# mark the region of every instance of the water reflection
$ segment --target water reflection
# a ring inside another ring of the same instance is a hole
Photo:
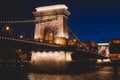
[[[66,75],[68,74],[64,75],[57,75],[53,74],[55,75],[51,74],[42,74],[30,73],[29,76],[29,80],[77,80],[82,79],[82,77],[78,75]]]
[[[47,74],[33,73],[29,73],[28,78],[30,80],[120,80],[120,67],[116,67],[118,68],[114,67],[106,66],[107,67],[102,67],[95,70],[94,70],[87,72],[82,72],[78,74],[70,75],[72,74]]]
[[[38,73],[33,72],[35,73],[31,72],[27,72],[24,70],[0,70],[0,80],[120,80],[120,67],[116,67],[106,66],[107,67],[102,67],[89,71],[81,71],[80,73],[76,74],[67,74],[69,73],[63,74],[54,74],[56,73],[52,74]]]
[[[114,67],[113,70],[113,74],[112,78],[115,80],[120,80],[120,67],[116,66],[118,67]]]

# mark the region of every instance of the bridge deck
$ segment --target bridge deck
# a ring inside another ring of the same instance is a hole
[[[73,55],[77,58],[85,58],[83,59],[92,58],[99,59],[108,58],[105,56],[101,55],[94,52],[84,50],[78,49],[77,49],[73,47],[72,48],[68,46],[62,46],[54,44],[50,44],[46,43],[36,42],[31,40],[30,42],[30,40],[26,40],[16,39],[12,38],[0,37],[0,48],[3,49],[7,49],[5,48],[9,49],[7,48],[16,49],[22,49],[28,51],[38,50],[41,51],[58,51],[62,50],[65,51],[69,51],[73,52],[72,56]]]

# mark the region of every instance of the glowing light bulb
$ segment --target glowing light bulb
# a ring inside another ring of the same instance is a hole
[[[54,34],[50,33],[50,37],[51,36]]]
[[[74,42],[76,42],[76,39],[73,39]]]
[[[9,28],[7,25],[6,30],[10,30],[10,26]]]
[[[21,40],[23,37],[23,35],[20,35]]]

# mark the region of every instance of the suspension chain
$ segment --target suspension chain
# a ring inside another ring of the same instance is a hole
[[[56,20],[56,16],[55,18],[43,19],[32,20],[28,20],[18,21],[0,21],[0,24],[14,24],[27,23],[43,23],[51,21]]]

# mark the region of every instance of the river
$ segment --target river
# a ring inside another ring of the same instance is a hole
[[[4,69],[0,71],[0,80],[120,80],[120,67],[104,66],[105,67],[101,67],[87,71],[80,71],[80,73],[71,74],[67,73],[62,73],[64,74],[60,73],[61,74],[55,73],[48,73],[50,74],[46,73],[40,73],[39,71],[39,73],[27,71],[25,70],[8,70],[10,69],[6,70],[6,68],[4,71]]]

